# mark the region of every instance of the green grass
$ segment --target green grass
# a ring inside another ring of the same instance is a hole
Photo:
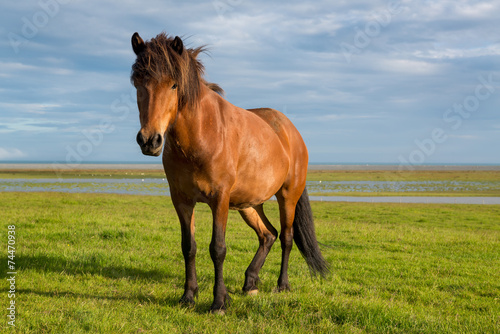
[[[184,285],[184,268],[180,245],[180,229],[170,200],[164,197],[116,195],[43,193],[0,193],[1,222],[0,239],[6,245],[8,225],[16,225],[17,268],[16,293],[17,317],[15,333],[367,333],[500,333],[500,206],[470,205],[429,205],[354,203],[313,203],[318,239],[324,244],[323,253],[331,265],[331,274],[325,279],[311,279],[306,265],[295,247],[292,251],[289,274],[293,291],[285,293],[273,292],[279,272],[280,244],[274,246],[262,270],[259,295],[252,297],[241,294],[244,272],[257,247],[257,240],[252,230],[246,226],[236,212],[231,212],[228,223],[225,281],[232,297],[232,304],[225,316],[210,315],[208,311],[212,300],[213,268],[208,251],[211,233],[210,210],[201,204],[196,209],[198,250],[197,264],[200,293],[195,308],[185,308],[178,304]],[[277,203],[269,203],[265,210],[272,222],[278,222]],[[8,300],[5,287],[1,293],[1,308],[5,310]],[[0,262],[7,264],[7,251],[5,245]],[[7,269],[1,271],[3,283]]]
[[[405,192],[377,191],[378,192],[371,191],[333,192],[309,192],[309,196],[321,196],[325,197],[332,196],[342,196],[365,197],[407,197],[411,196],[426,197],[500,197],[500,189],[495,189],[491,190],[452,191],[409,191]]]

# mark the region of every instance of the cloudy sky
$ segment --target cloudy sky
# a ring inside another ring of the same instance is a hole
[[[210,53],[201,56],[209,80],[220,84],[233,104],[247,108],[267,106],[281,110],[297,125],[310,149],[310,162],[347,163],[500,163],[500,46],[500,1],[435,0],[431,1],[292,1],[282,2],[258,0],[156,1],[115,0],[109,1],[76,0],[4,0],[0,7],[0,161],[56,161],[74,164],[97,161],[121,161],[160,162],[160,158],[142,156],[135,140],[139,125],[134,89],[129,81],[130,69],[135,58],[130,45],[130,37],[136,30],[146,40],[162,31],[182,37],[188,46],[209,45]]]

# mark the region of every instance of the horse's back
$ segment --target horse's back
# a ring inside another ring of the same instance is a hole
[[[289,170],[286,182],[292,187],[297,187],[301,188],[305,185],[308,162],[308,151],[301,135],[293,123],[282,113],[274,109],[268,108],[259,108],[255,109],[247,109],[261,118],[272,128],[279,138],[289,158]]]
[[[271,108],[259,108],[255,109],[249,109],[247,110],[255,114],[265,121],[274,131],[278,136],[283,146],[289,155],[291,163],[297,162],[304,163],[307,167],[308,159],[308,155],[306,146],[299,132],[294,125],[283,113]]]

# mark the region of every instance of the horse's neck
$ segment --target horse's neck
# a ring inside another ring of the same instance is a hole
[[[194,108],[181,110],[173,127],[169,133],[169,137],[175,146],[187,149],[191,146],[196,145],[198,141],[214,140],[217,135],[221,135],[220,131],[223,131],[223,127],[221,127],[221,114],[223,111],[223,106],[230,106],[231,104],[206,86],[202,84],[202,89],[199,102]]]

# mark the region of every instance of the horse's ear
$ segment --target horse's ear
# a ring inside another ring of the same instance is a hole
[[[181,40],[177,35],[172,42],[171,45],[172,49],[180,55],[182,55],[184,48],[182,40]]]
[[[138,55],[145,49],[145,44],[143,40],[136,31],[132,36],[131,41],[133,50],[137,56]]]

